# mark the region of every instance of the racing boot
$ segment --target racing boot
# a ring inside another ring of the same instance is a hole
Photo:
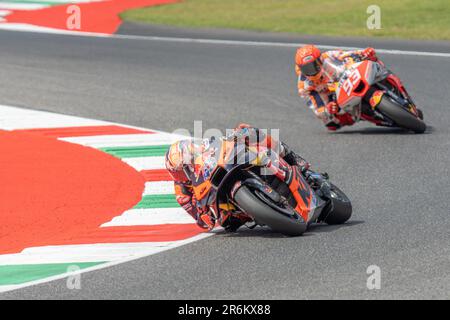
[[[248,222],[249,222],[253,221],[247,216],[238,212],[239,213],[235,213],[224,211],[226,210],[221,210],[221,213],[219,222],[226,232],[235,232],[242,226]]]

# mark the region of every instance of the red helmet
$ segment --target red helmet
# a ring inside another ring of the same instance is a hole
[[[172,144],[166,154],[165,159],[165,165],[169,173],[175,181],[184,182],[189,180],[189,176],[185,169],[190,165],[192,165],[193,153],[193,144],[191,140],[182,140],[176,142]]]
[[[298,67],[303,75],[307,77],[312,77],[317,76],[320,72],[322,68],[322,63],[320,58],[321,56],[321,52],[316,46],[312,45],[306,45],[301,47],[297,50],[295,58],[295,62]]]

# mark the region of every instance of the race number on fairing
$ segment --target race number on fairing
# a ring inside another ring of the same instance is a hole
[[[354,69],[350,74],[349,76],[344,82],[342,87],[347,95],[351,95],[352,92],[355,85],[356,86],[358,84],[361,79],[361,75],[358,69]]]

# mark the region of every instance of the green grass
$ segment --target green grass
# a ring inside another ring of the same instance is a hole
[[[439,39],[450,40],[450,0],[434,0],[430,1],[420,0],[322,0],[318,1],[312,0],[185,0],[179,3],[131,10],[120,15],[124,20],[156,24],[192,27],[203,27],[226,28],[319,35],[341,36],[361,36],[388,37],[412,39]],[[366,26],[368,16],[366,12],[368,5],[377,4],[381,9],[381,30],[368,30]]]

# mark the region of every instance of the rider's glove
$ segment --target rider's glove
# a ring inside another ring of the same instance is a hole
[[[375,51],[375,49],[371,47],[367,47],[369,48],[364,49],[362,53],[363,57],[366,59],[373,60],[371,61],[376,61],[377,59]]]
[[[326,107],[327,110],[330,115],[335,115],[339,112],[340,108],[339,107],[336,103],[337,102],[329,102]]]
[[[208,231],[212,230],[215,226],[215,219],[212,217],[211,216],[208,211],[198,210],[197,219],[197,224],[201,227],[208,230]]]
[[[251,126],[249,124],[245,123],[241,123],[235,128],[237,129],[250,128]]]
[[[215,222],[209,214],[205,213],[200,215],[200,218],[207,230],[208,228],[209,232],[211,230],[215,227]]]

